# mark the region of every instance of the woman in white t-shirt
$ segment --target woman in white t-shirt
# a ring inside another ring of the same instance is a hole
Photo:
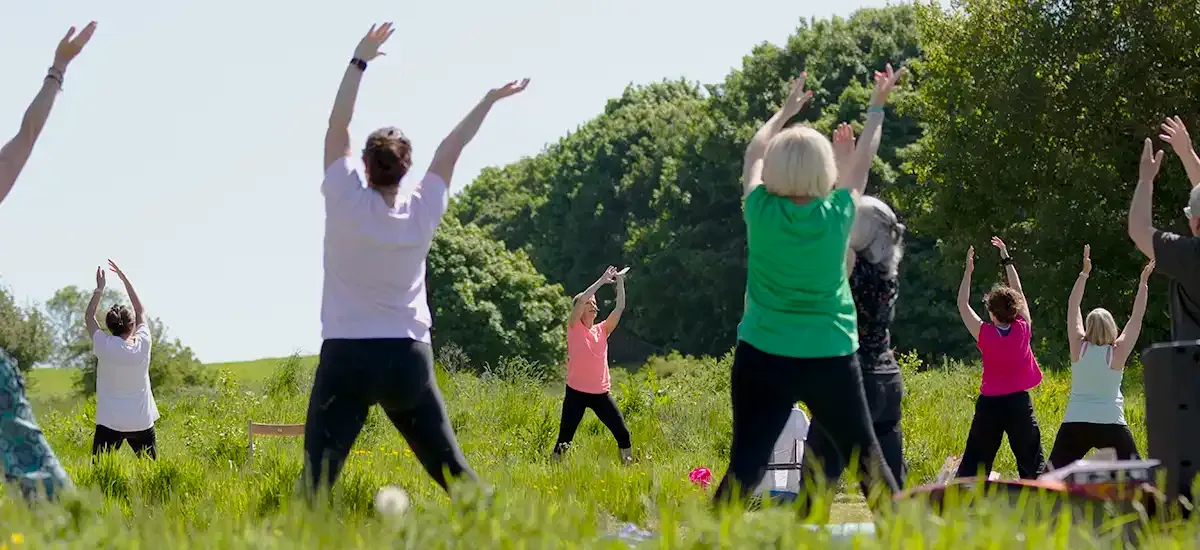
[[[103,268],[98,267],[96,273],[96,287],[85,315],[87,330],[93,342],[93,352],[98,360],[96,386],[96,426],[92,448],[93,455],[119,449],[126,440],[136,455],[157,458],[154,424],[159,415],[151,389],[149,371],[152,343],[143,305],[128,279],[116,264],[110,260],[109,267],[124,282],[133,310],[123,305],[113,305],[106,314],[105,321],[108,333],[101,330],[96,319],[96,313],[106,282]]]

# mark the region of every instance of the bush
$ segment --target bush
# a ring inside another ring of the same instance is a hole
[[[304,366],[300,354],[296,352],[278,364],[266,382],[265,389],[268,396],[272,398],[281,397],[287,397],[299,395],[311,388],[314,372]]]
[[[520,356],[543,369],[551,369],[565,358],[565,327],[570,309],[570,299],[563,294],[562,286],[548,284],[544,276],[535,269],[523,251],[509,251],[502,242],[493,239],[473,224],[463,225],[449,216],[443,222],[433,241],[428,259],[428,275],[431,305],[435,321],[434,338],[440,342],[453,342],[480,365],[486,363],[499,364],[503,357]]]

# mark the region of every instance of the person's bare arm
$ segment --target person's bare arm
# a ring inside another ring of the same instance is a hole
[[[1090,252],[1090,246],[1085,245],[1083,267],[1074,285],[1069,298],[1067,319],[1068,337],[1071,361],[1079,362],[1085,331],[1081,310],[1081,304],[1085,289],[1087,280],[1090,274],[1091,267]]]
[[[614,309],[604,321],[604,329],[606,335],[610,335],[617,327],[626,304],[626,298],[624,282],[625,275],[622,271],[615,275],[616,293],[616,303]]]
[[[57,96],[61,90],[67,69],[70,63],[80,52],[90,39],[96,27],[96,23],[92,21],[76,36],[75,27],[71,27],[57,46],[53,63],[43,81],[42,86],[25,112],[16,135],[0,148],[0,203],[6,198],[31,155],[35,144],[45,126]]]
[[[92,296],[85,310],[84,322],[87,333],[87,338],[90,342],[94,337],[96,331],[100,330],[99,324],[96,318],[96,315],[102,296],[106,284],[104,268],[97,267],[96,276],[96,287]]]
[[[1139,165],[1139,179],[1131,203],[1128,218],[1128,234],[1138,249],[1150,260],[1155,260],[1154,247],[1153,241],[1156,230],[1153,226],[1152,215],[1153,184],[1161,165],[1164,152],[1160,150],[1155,153],[1150,139],[1146,137]]]
[[[1161,126],[1163,132],[1159,137],[1165,142],[1171,145],[1174,151],[1183,163],[1190,182],[1193,187],[1200,185],[1200,158],[1197,154],[1187,129],[1185,125],[1179,116],[1174,116],[1167,119]]]
[[[1032,320],[1029,308],[1029,301],[1023,290],[1020,279],[1012,259],[1007,250],[1005,243],[998,237],[992,237],[992,244],[999,249],[1002,261],[1005,265],[1006,278],[1008,286],[1018,293],[1021,297],[1021,302],[1019,314],[1032,326]]]
[[[1156,264],[1152,259],[1146,266],[1141,275],[1132,313],[1121,334],[1116,341],[1111,366],[1115,370],[1123,369],[1135,346],[1139,336],[1148,300],[1148,279]]]
[[[839,176],[838,187],[849,188],[855,197],[864,195],[873,160],[876,155],[881,142],[884,107],[895,85],[905,72],[903,67],[898,71],[893,71],[891,64],[887,64],[885,72],[875,72],[875,88],[867,112],[867,119],[862,132],[858,139],[853,160],[848,164],[849,173],[844,177]]]
[[[766,152],[772,138],[782,130],[789,120],[796,116],[803,107],[812,98],[812,92],[803,90],[807,72],[802,72],[799,78],[793,81],[790,86],[789,93],[782,106],[755,134],[748,145],[744,156],[743,173],[743,197],[747,196],[757,187],[762,184],[762,171]]]
[[[616,271],[615,267],[609,266],[605,271],[603,275],[593,283],[583,292],[575,296],[573,300],[573,307],[570,319],[571,324],[578,322],[583,313],[584,303],[597,292],[600,287],[613,281],[615,277]]]
[[[135,318],[135,327],[145,324],[147,320],[144,307],[130,281],[120,268],[111,260],[109,260],[109,269],[118,275],[124,285],[132,306]]]
[[[529,78],[518,81],[512,81],[499,88],[490,90],[485,96],[458,124],[443,140],[435,151],[429,171],[442,179],[449,187],[454,169],[464,148],[475,136],[493,105],[500,100],[524,91],[529,83]]]
[[[967,258],[963,276],[958,293],[957,302],[959,312],[962,320],[974,339],[978,340],[982,322],[980,318],[969,304],[971,279],[973,271],[974,249],[970,247],[967,254]]]
[[[386,22],[381,25],[373,25],[354,50],[352,62],[346,67],[332,107],[325,139],[323,171],[327,170],[337,159],[351,156],[350,145],[349,126],[351,122],[362,77],[367,63],[384,54],[378,50],[394,31],[390,22]]]

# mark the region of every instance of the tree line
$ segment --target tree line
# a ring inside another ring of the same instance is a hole
[[[966,248],[999,234],[1009,244],[1039,323],[1039,357],[1049,365],[1065,363],[1065,309],[1084,243],[1091,245],[1095,265],[1084,307],[1106,306],[1120,319],[1129,314],[1142,259],[1125,234],[1125,219],[1142,138],[1158,135],[1158,125],[1167,115],[1181,115],[1195,133],[1200,102],[1200,25],[1193,0],[1140,1],[960,0],[951,3],[863,9],[846,18],[802,20],[784,45],[761,44],[719,83],[703,84],[674,79],[629,87],[597,116],[533,156],[486,170],[452,202],[430,249],[427,274],[436,346],[453,343],[479,365],[515,356],[549,367],[560,365],[565,353],[564,329],[572,295],[589,285],[607,265],[631,266],[626,313],[609,349],[613,360],[632,362],[669,351],[719,356],[733,347],[744,300],[746,241],[739,193],[742,155],[749,138],[785,97],[787,80],[806,70],[814,98],[797,119],[826,133],[843,120],[862,128],[872,72],[890,61],[911,71],[893,97],[868,190],[890,202],[909,229],[893,343],[900,351],[915,351],[925,360],[974,357],[974,344],[958,317],[955,298]],[[64,289],[42,308],[22,308],[0,293],[0,343],[22,361],[86,367],[77,334],[85,301],[77,289]],[[1156,220],[1164,227],[1185,230],[1180,210],[1189,191],[1181,165],[1169,161],[1158,181]],[[1162,340],[1169,334],[1163,282],[1152,279],[1151,301],[1143,331],[1143,343]],[[977,261],[979,293],[1003,279],[997,258],[984,254]],[[179,364],[198,364],[190,350],[175,340]],[[611,308],[611,289],[598,297]]]
[[[739,189],[742,154],[750,136],[785,97],[787,81],[805,70],[815,98],[797,119],[827,133],[843,119],[861,128],[869,95],[870,75],[889,61],[912,71],[894,97],[868,190],[890,202],[909,228],[893,342],[901,351],[915,351],[926,360],[973,357],[975,346],[956,313],[955,297],[966,248],[997,234],[1009,242],[1040,323],[1038,356],[1051,365],[1065,363],[1065,308],[1086,242],[1097,261],[1084,307],[1105,306],[1121,319],[1130,312],[1142,259],[1124,232],[1140,146],[1166,116],[1178,114],[1191,124],[1200,104],[1200,19],[1194,17],[1195,2],[963,0],[946,5],[903,5],[857,11],[849,17],[802,21],[784,45],[760,44],[720,83],[701,85],[676,79],[629,87],[599,114],[535,156],[485,171],[455,199],[438,239],[488,241],[520,257],[519,263],[502,254],[474,269],[498,277],[512,270],[561,286],[562,300],[508,286],[484,299],[470,291],[446,290],[432,300],[436,319],[452,315],[459,302],[472,301],[475,310],[501,312],[487,324],[435,325],[435,339],[465,344],[492,330],[508,330],[527,322],[522,310],[537,309],[536,334],[554,334],[544,342],[524,341],[536,356],[561,360],[565,297],[586,287],[608,265],[631,265],[626,313],[609,353],[616,359],[636,360],[669,350],[715,356],[733,347],[744,300],[746,244]],[[1156,203],[1160,225],[1184,230],[1181,209],[1189,187],[1177,161],[1164,170]],[[1155,281],[1143,342],[1168,337],[1164,283]],[[997,258],[984,255],[977,261],[981,292],[1004,279]],[[476,348],[477,359],[494,360],[505,353],[503,346]],[[448,250],[435,242],[430,263]]]
[[[97,360],[92,353],[92,342],[85,329],[85,309],[92,295],[73,285],[59,290],[44,304],[23,306],[17,304],[10,290],[0,286],[0,344],[17,362],[20,370],[25,371],[39,365],[76,369],[78,373],[75,384],[77,392],[87,396],[95,393]],[[150,368],[151,381],[156,389],[170,389],[183,386],[211,385],[215,380],[215,374],[206,370],[192,350],[178,339],[169,337],[165,323],[158,317],[148,320],[153,343]],[[115,303],[129,304],[125,295],[112,289],[105,289],[98,310],[100,316]],[[102,330],[106,330],[103,318],[99,316],[98,323]]]

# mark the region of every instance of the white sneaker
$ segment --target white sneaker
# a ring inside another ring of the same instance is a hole
[[[633,461],[632,452],[632,448],[626,448],[624,449],[619,449],[619,453],[621,461],[625,464],[631,464]]]

